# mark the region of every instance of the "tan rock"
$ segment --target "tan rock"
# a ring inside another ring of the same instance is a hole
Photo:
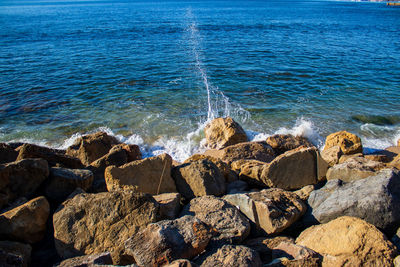
[[[32,247],[28,244],[10,241],[0,241],[0,250],[19,256],[22,261],[20,266],[25,267],[29,266],[31,259],[30,260],[31,256]],[[3,262],[2,262],[0,258],[0,266],[5,266]]]
[[[309,185],[293,192],[302,200],[306,202],[309,197],[312,191],[314,191],[315,187],[314,185]]]
[[[162,219],[175,219],[178,215],[180,211],[181,207],[181,197],[179,193],[163,193],[165,194],[155,195],[153,196],[155,200],[159,203],[160,207],[160,214]]]
[[[309,248],[315,251],[323,256],[323,266],[392,266],[394,259],[398,254],[393,244],[374,226],[358,218],[352,217],[344,216],[336,219],[325,224],[310,227],[301,233],[299,237],[296,239],[296,243]]]
[[[398,139],[397,142],[397,146],[400,147],[400,139]]]
[[[206,144],[209,148],[213,148],[220,149],[232,145],[243,142],[247,142],[248,140],[247,136],[242,127],[230,117],[224,118],[217,118],[212,121],[206,126],[204,130],[206,139]]]
[[[357,154],[343,155],[341,156],[338,162],[338,164],[341,164],[353,158],[357,158],[362,157],[360,158],[364,157],[362,153],[355,153]]]
[[[392,167],[394,167],[400,170],[400,155],[397,155],[392,161],[387,164],[387,166]]]
[[[170,263],[171,264],[164,265],[164,267],[198,267],[198,265],[185,259],[178,259],[180,260],[176,260]]]
[[[296,244],[293,242],[283,241],[273,248],[272,253],[272,259],[278,259],[287,258],[284,260],[282,260],[281,265],[275,265],[278,266],[298,266],[319,267],[320,265],[322,257],[317,253],[309,248]],[[273,265],[266,265],[269,266],[275,266]]]
[[[321,152],[321,157],[330,165],[328,166],[332,166],[340,162],[339,161],[339,160],[343,154],[341,150],[340,146],[332,146],[331,148],[325,149]]]
[[[276,134],[267,138],[266,142],[271,146],[278,155],[290,150],[303,146],[308,147],[313,147],[313,146],[305,137],[299,136],[295,136],[288,134]]]
[[[246,240],[243,245],[249,247],[258,252],[260,256],[263,263],[268,263],[272,261],[273,259],[272,253],[274,248],[284,241],[287,242],[294,243],[294,239],[290,237],[282,236],[278,236],[276,237],[269,238],[263,237],[255,238]]]
[[[10,145],[4,143],[0,143],[0,164],[8,163],[11,162],[15,161],[18,155],[18,152],[13,149]]]
[[[119,144],[114,146],[110,149],[109,153],[114,153],[115,151],[124,150],[127,156],[127,162],[132,162],[130,161],[138,160],[142,159],[142,155],[139,146],[134,144]]]
[[[231,245],[225,245],[220,248],[214,253],[208,256],[205,260],[201,265],[203,267],[209,267],[213,266],[224,267],[261,267],[262,263],[259,256],[257,252],[247,247],[243,246],[235,245],[237,246]]]
[[[328,149],[333,146],[340,146],[341,149],[344,155],[354,154],[358,153],[362,153],[362,146],[361,139],[357,136],[353,134],[346,131],[341,131],[339,132],[333,133],[327,136],[325,143],[325,145],[324,150]]]
[[[231,167],[231,168],[239,174],[239,179],[245,181],[250,184],[252,185],[259,186],[265,186],[265,184],[261,177],[262,177],[262,173],[263,171],[267,166],[265,162],[263,162],[255,160],[239,160],[232,162]]]
[[[128,190],[133,190],[156,195],[157,194],[162,193],[177,192],[174,181],[171,176],[172,158],[167,154],[163,154],[158,156],[148,158],[141,160],[137,160],[118,167],[112,166],[106,168],[105,173],[105,178],[108,191],[121,190],[119,189]]]
[[[389,162],[393,160],[396,156],[400,154],[400,146],[390,146],[392,147],[388,147],[383,150],[379,151],[379,154],[385,155],[388,159]]]
[[[63,261],[54,267],[94,267],[105,266],[103,265],[109,266],[113,265],[111,254],[108,252],[104,252],[104,253],[89,255],[75,257],[67,259]]]
[[[50,209],[49,204],[45,197],[38,197],[22,205],[0,215],[0,238],[19,241],[30,243],[34,243],[40,241],[44,236],[46,229],[46,224]]]
[[[364,159],[365,158],[369,160],[385,163],[391,162],[390,161],[389,157],[385,156],[387,155],[381,154],[370,154],[368,155],[364,155]]]

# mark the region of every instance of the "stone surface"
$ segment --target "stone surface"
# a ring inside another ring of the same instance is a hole
[[[124,151],[125,151],[127,158],[127,162],[132,162],[130,161],[138,160],[142,159],[142,154],[138,145],[132,144],[119,144],[114,146],[113,146],[108,153],[111,154],[117,151],[123,150]]]
[[[185,216],[175,220],[166,220],[150,224],[144,229],[127,240],[125,244],[126,250],[129,255],[133,256],[136,262],[140,266],[161,266],[172,262],[178,259],[190,259],[203,252],[211,238],[211,231],[205,224],[198,219],[192,216]]]
[[[208,160],[204,159],[181,165],[172,169],[172,175],[178,190],[186,199],[191,199],[195,197],[207,195],[214,195],[219,196],[225,193],[225,183],[224,178],[219,169],[215,164]]]
[[[297,244],[310,248],[323,256],[323,266],[392,266],[393,260],[398,254],[393,244],[374,226],[358,218],[346,216],[342,216],[325,224],[311,227],[302,232],[296,240]]]
[[[19,256],[22,261],[22,262],[21,266],[25,267],[29,266],[32,249],[32,247],[28,244],[10,241],[0,241],[0,250],[4,251],[4,252],[13,254]],[[5,266],[3,262],[2,263],[0,259],[0,266]]]
[[[0,249],[0,266],[5,267],[22,267],[23,265],[23,260],[21,256],[22,255],[13,254],[15,253],[5,251]]]
[[[245,181],[239,180],[237,181],[232,182],[228,184],[227,185],[227,194],[230,194],[243,193],[247,191],[248,191],[249,187],[247,183]]]
[[[280,263],[284,266],[306,266],[310,267],[313,266],[317,267],[320,266],[321,260],[322,257],[317,253],[309,248],[294,243],[294,242],[283,241],[273,248],[272,253],[272,259],[278,259],[287,258]]]
[[[180,260],[176,260],[170,263],[171,264],[164,265],[164,267],[198,267],[198,265],[188,260],[184,259],[178,259]]]
[[[185,206],[181,214],[182,215],[192,215],[211,227],[214,231],[212,241],[219,244],[228,243],[240,243],[250,234],[250,224],[247,218],[234,206],[224,200],[214,196],[203,196],[192,199],[189,204]]]
[[[306,210],[306,205],[298,197],[295,193],[286,191],[280,189],[274,188],[251,193],[226,195],[224,199],[235,206],[260,228],[268,234],[276,234],[286,229],[303,215]]]
[[[295,136],[288,134],[276,134],[267,138],[266,142],[271,146],[278,155],[290,150],[303,146],[306,147],[310,147],[314,146],[304,137],[300,136]]]
[[[383,154],[371,154],[367,155],[364,155],[364,159],[365,158],[369,160],[385,163],[389,163],[390,161],[389,157]]]
[[[339,164],[341,164],[345,162],[354,158],[364,157],[365,156],[361,153],[355,153],[357,154],[342,155],[339,160],[338,163]]]
[[[18,148],[19,153],[16,161],[29,158],[40,158],[46,160],[50,166],[60,166],[68,168],[84,168],[80,160],[70,156],[65,155],[65,151],[61,150],[44,147],[32,144],[24,144]]]
[[[397,248],[400,253],[400,228],[398,228],[396,232],[392,238],[391,237],[391,241],[392,241],[394,245],[396,245]]]
[[[224,245],[215,252],[210,255],[205,259],[201,265],[203,267],[261,267],[262,263],[260,258],[257,252],[249,248],[244,246],[234,245]]]
[[[293,192],[302,200],[306,202],[309,197],[311,193],[311,192],[315,190],[315,186],[313,185],[309,185]]]
[[[359,137],[353,134],[346,131],[341,131],[339,132],[333,133],[327,136],[325,143],[324,150],[326,150],[334,146],[338,146],[340,147],[343,154],[346,155],[360,153],[364,152],[363,151],[361,140]]]
[[[12,162],[16,160],[18,155],[18,152],[13,149],[10,145],[4,143],[0,143],[0,164],[2,164]]]
[[[58,254],[63,258],[68,258],[72,257],[105,252],[110,252],[113,258],[114,264],[129,264],[133,262],[132,258],[125,254],[124,249],[124,241],[142,229],[146,227],[149,223],[157,221],[159,217],[159,205],[149,194],[136,193],[129,191],[118,191],[114,192],[106,192],[94,194],[81,193],[74,196],[63,203],[54,214],[53,219],[55,244]]]
[[[346,183],[339,180],[331,180],[327,182],[325,186],[318,190],[311,192],[308,202],[311,213],[307,215],[306,219],[311,221],[316,220],[321,223],[326,223],[334,219],[345,215],[358,217],[363,219],[379,228],[384,230],[390,236],[395,232],[400,224],[400,211],[398,208],[400,205],[400,174],[398,170],[385,169],[378,172],[376,176],[371,176],[367,178]]]
[[[73,157],[80,159],[83,164],[87,165],[107,154],[111,148],[115,145],[119,144],[119,141],[115,137],[111,136],[104,132],[97,132],[97,133],[86,135],[79,138],[74,142],[74,144],[67,149],[66,154]]]
[[[67,259],[61,262],[60,264],[56,265],[56,267],[92,267],[102,265],[113,265],[111,254],[109,252],[106,252],[97,254],[90,255],[80,256]]]
[[[329,166],[332,166],[340,162],[339,161],[339,160],[343,154],[341,150],[340,146],[336,145],[338,146],[333,146],[329,148],[325,149],[321,152],[321,157],[327,162]]]
[[[50,173],[49,178],[45,186],[45,195],[51,199],[62,201],[66,199],[75,189],[79,187],[86,191],[91,187],[93,180],[93,174],[91,171],[82,169],[70,169],[55,167],[50,168]]]
[[[216,149],[220,149],[225,147],[239,143],[248,141],[247,136],[242,127],[230,117],[220,118],[215,119],[208,124],[204,129],[205,136],[206,140],[206,145],[210,148]]]
[[[256,186],[266,186],[262,178],[263,169],[267,167],[267,166],[265,162],[254,160],[239,160],[232,162],[231,167],[231,168],[239,174],[239,179],[247,182],[248,184]]]
[[[246,240],[244,243],[245,246],[249,247],[258,252],[263,263],[268,263],[272,261],[273,259],[273,249],[277,246],[282,242],[287,242],[294,243],[294,239],[290,237],[282,236],[278,236],[276,237],[269,238],[263,237],[255,238]]]
[[[161,155],[131,162],[120,167],[111,166],[106,168],[105,177],[108,191],[121,190],[119,189],[128,190],[133,190],[146,193],[153,194],[153,195],[161,193],[177,192],[175,183],[171,176],[172,158],[167,154],[163,154]]]
[[[384,168],[385,166],[383,163],[375,161],[369,160],[363,157],[353,157],[340,164],[337,164],[332,167],[328,169],[326,176],[327,180],[339,179],[346,182],[362,179],[376,174],[377,171]]]
[[[153,196],[155,200],[159,203],[160,207],[160,212],[161,218],[166,219],[175,219],[178,215],[181,209],[181,203],[180,205],[181,197],[179,193],[163,193],[165,194],[155,195]]]
[[[46,224],[50,209],[49,204],[45,197],[38,197],[26,203],[4,213],[0,214],[0,238],[3,239],[13,240],[30,243],[34,243],[40,241],[44,236],[46,229]]]

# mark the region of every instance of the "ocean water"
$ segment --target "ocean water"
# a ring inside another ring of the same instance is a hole
[[[139,144],[146,156],[167,152],[179,161],[203,149],[203,126],[214,117],[230,115],[243,126],[252,140],[262,140],[273,133],[288,133],[307,136],[318,146],[322,146],[325,137],[333,131],[348,130],[359,135],[367,148],[383,148],[394,144],[400,136],[400,8],[388,7],[384,3],[286,0],[256,1],[163,1],[157,2],[135,1],[0,1],[0,142],[26,141],[54,147],[65,147],[82,134],[104,130],[126,142]]]

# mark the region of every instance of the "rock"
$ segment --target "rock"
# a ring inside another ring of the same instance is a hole
[[[397,248],[400,253],[400,228],[398,228],[396,232],[392,238],[391,239],[391,240],[393,243]]]
[[[346,131],[342,131],[334,133],[333,133],[327,136],[324,149],[325,150],[329,149],[331,147],[335,146],[339,146],[344,155],[354,154],[358,153],[362,153],[363,151],[361,140],[359,137],[353,134]]]
[[[107,154],[111,148],[115,145],[119,144],[119,141],[115,137],[107,135],[107,133],[103,132],[97,132],[97,133],[86,135],[79,138],[75,141],[73,145],[68,148],[66,152],[67,155],[80,159],[83,164],[87,165]]]
[[[48,181],[45,186],[45,192],[46,196],[50,198],[55,200],[62,201],[66,199],[75,189],[79,187],[86,191],[91,187],[93,180],[93,174],[91,171],[82,169],[68,169],[64,168],[52,167],[50,169],[50,173]]]
[[[81,193],[74,196],[63,203],[54,214],[53,219],[55,244],[58,253],[63,259],[72,257],[106,252],[110,252],[113,258],[114,264],[129,264],[133,262],[132,258],[125,254],[123,242],[131,236],[136,234],[140,230],[146,227],[147,224],[157,221],[159,217],[159,205],[150,195],[128,191],[117,191],[115,192],[106,192],[94,194]]]
[[[209,267],[213,266],[218,267],[261,267],[262,263],[260,258],[257,252],[249,248],[244,246],[234,245],[224,245],[214,253],[208,256],[205,260],[201,265],[203,267]]]
[[[322,266],[392,266],[393,260],[397,254],[396,249],[376,227],[358,218],[345,216],[336,219],[325,224],[311,227],[302,232],[296,240],[297,244],[310,248],[323,256]]]
[[[191,199],[195,197],[209,195],[214,195],[219,196],[225,194],[225,183],[224,178],[215,164],[208,160],[205,159],[181,165],[172,169],[172,176],[175,181],[176,186],[179,192],[187,199]]]
[[[262,173],[263,171],[267,166],[265,162],[263,162],[255,160],[238,160],[233,162],[232,162],[231,166],[233,170],[239,173],[239,179],[245,181],[249,184],[254,186],[265,187],[265,184],[261,177],[262,177]]]
[[[370,160],[363,157],[354,157],[349,159],[343,163],[334,165],[334,166],[328,169],[326,176],[327,180],[339,179],[345,182],[353,181],[356,180],[363,179],[370,176],[375,175],[378,170],[382,169],[386,166],[382,163]]]
[[[400,170],[400,157],[399,155],[395,157],[391,162],[387,164],[387,166],[392,167],[394,167]]]
[[[308,202],[311,213],[305,219],[311,221],[314,219],[321,223],[326,223],[339,217],[345,215],[358,217],[365,220],[379,228],[384,230],[386,234],[393,234],[397,229],[400,224],[400,211],[398,208],[400,204],[400,173],[398,170],[384,169],[374,175],[361,180],[357,180],[346,183],[339,180],[329,180],[323,188],[311,192]]]
[[[364,159],[365,157],[368,161],[369,160],[385,163],[389,163],[390,161],[389,157],[385,155],[381,154],[371,154],[367,155],[364,155]]]
[[[242,127],[230,117],[220,118],[215,119],[208,124],[204,129],[206,140],[206,144],[209,148],[213,148],[220,149],[228,146],[237,144],[243,142],[247,142],[248,140],[247,136]]]
[[[87,267],[103,265],[113,265],[111,254],[109,252],[105,252],[103,253],[95,254],[76,257],[70,258],[63,261],[59,264],[55,266],[57,267]]]
[[[273,148],[277,155],[279,155],[285,152],[302,146],[307,147],[313,147],[313,146],[305,137],[299,136],[295,136],[288,134],[276,134],[267,138],[266,142],[269,145]]]
[[[0,165],[0,191],[7,193],[9,201],[11,201],[19,197],[31,197],[39,187],[42,183],[49,175],[49,170],[48,165],[46,160],[40,159],[26,159],[4,165]]]
[[[27,267],[28,265],[29,267],[32,248],[29,244],[25,244],[17,242],[7,241],[0,241],[0,251],[4,251],[4,252],[13,254],[19,256],[19,257],[22,261],[20,266]],[[6,266],[5,263],[0,260],[0,266]]]
[[[23,260],[21,256],[22,255],[13,254],[15,253],[5,251],[0,249],[0,266],[5,267],[22,267],[23,265]]]
[[[229,146],[220,150],[208,150],[204,152],[204,155],[210,156],[221,159],[229,164],[237,160],[246,159],[252,159],[264,162],[270,162],[275,158],[275,153],[273,149],[265,142],[247,142]]]
[[[396,156],[400,154],[400,147],[398,146],[390,146],[392,147],[388,147],[383,150],[376,152],[379,153],[381,155],[385,155],[388,159],[389,162],[393,160]]]
[[[400,267],[400,256],[398,256],[394,259],[393,263],[394,267]]]
[[[177,192],[174,181],[171,176],[172,158],[167,154],[163,154],[161,155],[131,162],[120,167],[111,166],[106,168],[105,177],[108,191],[121,190],[119,189],[128,190],[133,190],[146,193],[153,194],[153,195],[161,193]]]
[[[12,162],[16,160],[18,155],[18,152],[16,151],[10,146],[4,143],[0,143],[0,164],[2,164]]]
[[[126,250],[129,255],[133,256],[136,262],[140,266],[161,266],[170,263],[175,260],[180,259],[190,259],[203,252],[211,238],[211,232],[209,228],[198,219],[192,216],[185,216],[175,220],[166,220],[150,224],[144,229],[127,240],[125,243]]]
[[[306,210],[306,206],[298,197],[295,193],[285,191],[281,189],[273,188],[251,193],[226,195],[224,199],[235,206],[260,228],[268,234],[274,234],[282,232],[302,216]]]
[[[239,180],[237,181],[232,182],[228,184],[227,185],[227,194],[230,194],[243,193],[249,190],[248,185],[245,181]]]
[[[313,185],[308,185],[294,192],[301,200],[306,201],[309,197],[311,193],[311,192],[315,190],[315,186]]]
[[[0,215],[0,238],[30,243],[34,243],[40,241],[44,236],[46,229],[46,224],[48,216],[49,216],[50,208],[49,204],[45,197],[38,197],[22,205]]]
[[[284,241],[287,242],[294,243],[294,239],[290,237],[282,236],[278,236],[276,237],[269,238],[263,237],[255,238],[246,240],[244,244],[246,246],[258,252],[260,256],[263,263],[268,263],[272,261],[273,259],[272,253],[274,248]]]
[[[362,153],[355,153],[357,154],[343,155],[341,156],[339,160],[338,164],[341,164],[345,162],[354,158],[361,158],[359,157],[363,158],[364,157]]]
[[[109,152],[107,153],[111,154],[117,151],[123,150],[124,151],[125,151],[127,158],[127,162],[129,162],[142,159],[142,154],[138,145],[130,144],[120,144],[113,146]]]
[[[166,267],[198,267],[198,265],[185,259],[178,259],[180,260],[176,260],[169,264],[165,265],[162,266]]]
[[[320,266],[321,260],[322,257],[317,253],[309,248],[294,243],[294,242],[283,241],[273,248],[272,253],[272,259],[278,259],[287,258],[284,260],[282,260],[281,264],[276,266],[307,266],[312,267],[310,266],[316,267]],[[273,264],[269,266],[274,266]]]
[[[60,166],[68,168],[84,168],[80,160],[69,156],[65,155],[65,151],[61,150],[53,149],[32,144],[25,144],[18,148],[19,153],[17,159],[17,161],[24,159],[33,158],[40,158],[46,160],[50,166],[55,166],[59,167]]]
[[[327,162],[329,166],[332,166],[338,163],[339,161],[339,160],[343,154],[341,150],[340,146],[332,146],[331,148],[325,149],[321,152],[321,157]]]
[[[180,211],[181,207],[180,200],[181,202],[181,197],[179,193],[163,193],[165,194],[155,195],[153,196],[155,200],[159,203],[160,207],[160,212],[161,218],[166,219],[175,219],[178,215]]]
[[[182,215],[192,215],[211,227],[214,231],[212,242],[216,244],[233,243],[240,243],[250,234],[250,224],[247,218],[235,207],[226,201],[214,196],[203,196],[192,199],[189,204],[185,206],[181,214]]]

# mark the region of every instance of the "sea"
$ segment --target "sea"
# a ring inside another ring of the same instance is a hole
[[[78,136],[103,130],[124,142],[139,145],[145,158],[167,152],[176,160],[183,160],[193,154],[204,150],[204,126],[216,117],[232,116],[244,128],[250,140],[259,141],[277,133],[307,136],[316,146],[322,148],[327,135],[333,132],[347,130],[360,136],[366,152],[394,145],[400,137],[400,9],[382,3],[310,0],[196,1],[101,1],[1,0],[0,5],[0,142],[28,142],[56,148],[67,148]]]

